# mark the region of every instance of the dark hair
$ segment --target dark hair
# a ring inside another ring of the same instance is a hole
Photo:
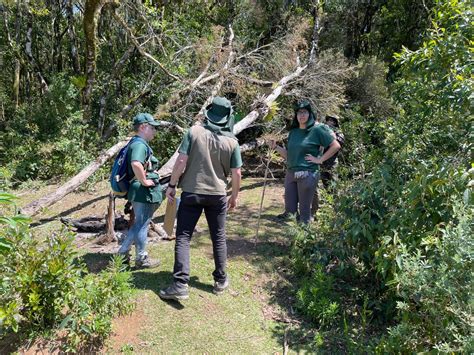
[[[301,100],[297,102],[296,102],[294,106],[294,117],[289,129],[298,128],[299,124],[297,120],[297,111],[300,109],[304,109],[308,110],[310,115],[309,116],[306,127],[308,129],[315,125],[316,120],[317,122],[316,116],[311,107],[311,103],[307,100]]]

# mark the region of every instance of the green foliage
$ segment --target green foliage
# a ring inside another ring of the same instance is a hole
[[[67,332],[67,340],[66,351],[74,351],[86,344],[100,344],[112,331],[112,320],[115,316],[129,313],[132,309],[133,304],[130,302],[131,290],[130,286],[131,276],[130,272],[124,272],[123,260],[116,255],[106,270],[99,276],[92,274],[85,275],[75,287],[75,291],[68,296],[67,300],[68,314],[64,317],[58,328]]]
[[[317,217],[311,226],[301,226],[296,223],[292,223],[291,228],[287,231],[292,239],[292,246],[290,252],[290,257],[292,264],[293,271],[299,276],[303,276],[311,274],[315,265],[320,265],[327,266],[335,259],[346,259],[348,251],[344,249],[345,242],[343,236],[335,230],[335,224],[337,216],[332,208],[324,207],[319,209]],[[331,201],[332,197],[325,191],[323,190],[319,192],[319,198]]]
[[[84,265],[78,258],[73,246],[73,236],[68,232],[62,231],[49,237],[46,242],[38,242],[29,231],[27,220],[20,217],[2,217],[1,221],[5,226],[1,229],[0,242],[6,241],[7,248],[0,248],[0,268],[2,272],[2,280],[0,284],[0,336],[7,336],[11,331],[31,336],[58,330],[65,336],[64,351],[75,351],[88,346],[100,344],[110,333],[112,317],[127,312],[131,309],[130,298],[130,274],[123,271],[122,260],[115,258],[107,270],[98,275],[88,274]],[[11,203],[11,196],[2,193],[0,201]]]
[[[393,52],[401,50],[403,46],[413,49],[417,47],[423,39],[422,35],[430,23],[430,12],[436,1],[432,0],[421,1],[413,0],[386,0],[364,1],[340,0],[329,0],[323,2],[323,9],[325,13],[325,23],[321,36],[321,48],[332,48],[337,47],[344,50],[345,55],[353,60],[362,55],[375,55],[387,62],[393,61]]]
[[[470,120],[473,88],[472,65],[468,65],[472,56],[472,44],[469,40],[474,37],[472,6],[469,1],[440,2],[435,12],[435,21],[427,39],[417,51],[411,51],[405,48],[397,57],[403,76],[396,84],[396,95],[405,112],[390,138],[389,144],[394,145],[399,149],[408,145],[408,154],[415,154],[417,159],[429,158],[435,155],[444,156],[468,149],[462,145],[468,141],[471,128]],[[403,137],[407,132],[411,132],[407,137]]]
[[[158,130],[157,134],[154,140],[150,142],[151,146],[153,150],[154,154],[160,162],[160,164],[164,164],[174,153],[176,149],[179,145],[182,139],[181,135],[169,130]]]
[[[366,73],[356,79],[350,91],[351,107],[345,112],[343,126],[348,148],[344,157],[344,181],[338,184],[332,204],[335,212],[329,215],[323,210],[318,225],[321,234],[296,235],[292,257],[295,273],[310,276],[315,265],[328,268],[337,260],[332,273],[337,279],[332,283],[347,282],[341,270],[349,270],[355,282],[364,287],[364,311],[360,311],[360,321],[363,314],[370,314],[372,322],[381,321],[388,328],[387,319],[397,320],[381,342],[370,350],[382,353],[434,351],[447,352],[472,352],[472,302],[470,294],[472,287],[473,169],[470,154],[472,147],[472,128],[469,99],[472,93],[469,40],[472,36],[472,9],[467,1],[439,2],[436,8],[433,27],[419,50],[404,49],[398,57],[401,77],[394,83],[394,103],[387,97],[388,93],[380,79],[383,75],[383,67],[375,61],[364,59],[359,73]],[[361,298],[352,298],[342,288],[344,314],[351,312],[355,302],[360,303]],[[342,242],[323,241],[331,235],[343,234]],[[326,259],[316,256],[329,245],[330,252],[325,253]],[[306,305],[310,304],[310,293],[306,287]],[[345,263],[352,268],[340,267]]]
[[[25,216],[20,215],[16,215],[12,217],[3,216],[3,211],[9,207],[14,206],[15,200],[18,199],[14,195],[0,191],[0,227],[6,226],[6,228],[11,228],[15,229],[20,228],[28,224],[30,220]],[[13,241],[9,240],[6,234],[2,228],[0,231],[0,254],[4,254],[10,251],[13,247]]]
[[[7,122],[7,130],[1,135],[4,140],[5,150],[0,158],[7,162],[7,169],[14,172],[12,179],[16,181],[30,179],[47,179],[63,176],[71,176],[88,163],[94,156],[96,149],[89,146],[93,141],[94,136],[88,127],[81,122],[82,115],[77,102],[78,91],[64,76],[58,76],[50,86],[50,90],[43,99],[28,105],[23,105],[17,110],[17,119]],[[7,155],[15,158],[7,160]]]
[[[379,347],[382,352],[392,351],[413,352],[418,352],[428,348],[444,353],[471,353],[473,349],[471,328],[472,324],[472,299],[474,260],[474,245],[472,236],[474,235],[474,208],[463,203],[459,203],[454,206],[454,219],[441,230],[442,234],[431,247],[428,252],[419,249],[415,252],[403,254],[400,269],[394,282],[397,286],[397,308],[400,315],[401,323],[390,330],[389,334]]]
[[[348,86],[347,93],[349,95],[352,106],[356,106],[357,111],[361,113],[368,118],[370,118],[374,121],[378,121],[395,114],[395,107],[387,86],[386,80],[386,76],[388,72],[388,65],[375,57],[365,56],[361,56],[357,63],[356,70],[357,74],[353,77]]]
[[[315,270],[313,271],[311,276],[302,280],[296,295],[297,302],[296,303],[297,307],[305,314],[322,326],[328,326],[337,322],[340,309],[338,302],[336,303],[333,288],[333,279],[324,272],[321,265],[316,265]]]
[[[366,264],[366,268],[375,270],[383,280],[390,280],[396,272],[400,263],[401,253],[421,248],[428,250],[438,237],[442,226],[453,218],[453,212],[452,203],[465,189],[466,180],[462,172],[455,170],[450,170],[436,166],[417,166],[413,167],[418,172],[408,181],[404,181],[405,176],[401,175],[400,168],[396,169],[388,165],[384,165],[367,180],[356,184],[345,194],[341,201],[341,207],[344,206],[345,228],[347,232],[347,243],[356,250],[359,256]]]

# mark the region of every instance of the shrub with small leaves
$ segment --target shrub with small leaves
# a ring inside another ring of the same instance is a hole
[[[312,275],[304,279],[303,279],[297,292],[297,305],[298,309],[322,326],[326,326],[337,322],[339,318],[339,305],[335,297],[332,284],[333,280],[332,277],[325,273],[323,269],[320,265],[317,265]]]
[[[90,350],[101,343],[111,333],[111,321],[115,316],[129,312],[132,308],[131,298],[130,273],[125,271],[121,258],[114,258],[108,268],[99,274],[89,274],[84,264],[78,256],[73,245],[73,236],[69,231],[63,230],[52,235],[43,242],[34,238],[28,226],[29,220],[22,216],[8,217],[0,217],[0,269],[2,273],[2,279],[0,283],[0,337],[19,332],[24,336],[33,337],[37,335],[55,335],[58,330],[65,341],[61,343],[62,350],[69,351]],[[15,201],[12,195],[0,194],[0,203],[11,205]]]

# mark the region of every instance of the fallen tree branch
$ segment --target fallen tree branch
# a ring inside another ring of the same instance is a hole
[[[233,133],[237,135],[239,133],[249,126],[260,117],[265,117],[268,113],[269,107],[282,93],[284,89],[296,79],[300,77],[309,64],[309,60],[304,66],[297,66],[294,72],[293,72],[279,80],[274,90],[261,101],[259,105],[234,126]],[[160,176],[166,176],[171,174],[172,169],[179,154],[177,150],[176,150],[172,157],[162,167],[159,171]],[[315,26],[313,29],[313,33],[312,44],[310,53],[317,53],[317,49],[319,37],[317,36],[319,33],[319,20],[315,22]],[[217,83],[209,98],[206,101],[202,107],[197,117],[201,116],[205,107],[210,103],[222,85],[223,81],[218,83]],[[317,0],[316,7],[319,8],[319,0]],[[319,16],[318,11],[315,11],[315,16]],[[194,123],[199,125],[199,121]]]
[[[32,216],[38,213],[43,208],[48,207],[79,187],[82,183],[105,163],[109,159],[117,154],[120,149],[126,145],[130,138],[129,136],[127,139],[121,141],[100,155],[95,161],[91,163],[78,174],[58,189],[50,194],[30,203],[22,209],[22,213],[26,215]]]
[[[265,144],[264,140],[262,139],[257,139],[257,140],[240,145],[240,149],[241,153],[249,151],[257,148]]]
[[[229,55],[227,60],[223,68],[219,72],[220,76],[218,82],[214,86],[210,96],[208,98],[204,103],[199,111],[198,116],[202,115],[206,107],[209,105],[220,90],[226,79],[225,74],[226,74],[235,58],[235,52],[233,48],[234,33],[232,28],[229,24],[229,33],[230,31],[229,40]]]
[[[299,67],[292,73],[282,78],[277,84],[275,88],[265,99],[261,101],[261,105],[252,111],[234,126],[234,134],[237,134],[249,126],[256,120],[260,117],[264,117],[268,112],[270,106],[281,94],[284,88],[290,84],[294,79],[298,78],[301,74],[307,67],[307,65]]]
[[[49,206],[77,188],[92,174],[109,159],[113,156],[128,142],[128,138],[120,142],[115,145],[107,151],[101,154],[98,158],[60,188],[51,194],[29,204],[22,209],[22,213],[29,215],[35,215],[43,208]],[[249,126],[260,117],[264,117],[268,112],[270,106],[282,93],[285,88],[301,75],[304,70],[308,67],[308,62],[306,65],[297,67],[295,71],[284,77],[278,82],[275,88],[265,99],[261,100],[259,105],[234,126],[233,134],[237,134]],[[179,153],[176,150],[172,157],[165,163],[159,171],[160,176],[165,177],[170,175]],[[217,94],[224,82],[224,76],[221,74],[221,80],[215,85],[210,97],[206,101],[203,107],[204,108],[212,101],[213,97]],[[222,72],[227,71],[236,54],[232,55],[232,48],[228,60],[222,70]],[[312,47],[311,52],[318,44],[317,39],[312,41]],[[229,44],[233,38],[233,32],[231,27],[230,30],[231,34],[229,40]],[[317,27],[313,33],[319,33]],[[200,112],[197,116],[201,114],[203,109]],[[199,124],[198,120],[195,124]]]

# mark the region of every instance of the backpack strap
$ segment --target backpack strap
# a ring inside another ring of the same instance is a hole
[[[153,157],[153,152],[151,148],[147,142],[142,138],[138,136],[134,136],[136,137],[133,137],[129,144],[131,144],[133,139],[141,141],[146,146],[147,152],[144,164],[143,165],[146,172],[151,160],[152,155]]]

